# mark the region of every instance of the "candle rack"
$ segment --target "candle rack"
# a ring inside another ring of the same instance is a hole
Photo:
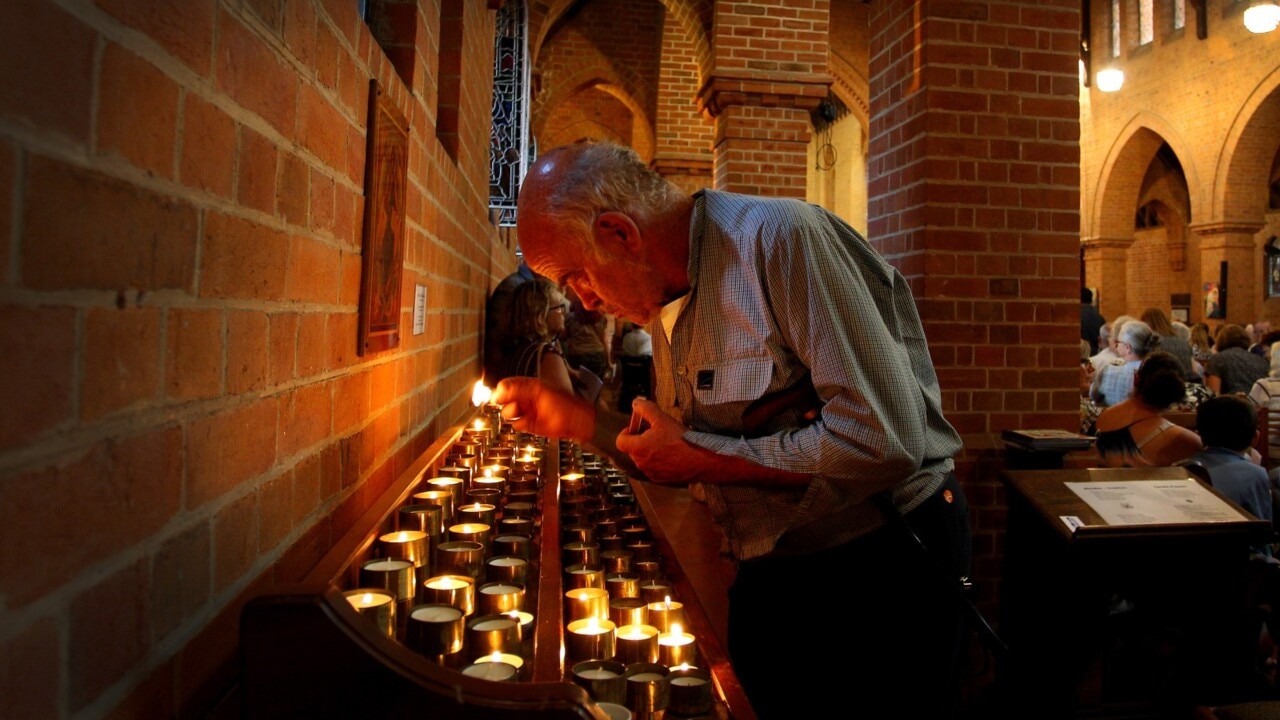
[[[422,530],[431,524],[422,513],[420,493],[441,487],[426,481],[438,475],[465,477],[478,462],[486,442],[498,445],[498,436],[479,437],[470,421],[442,435],[407,468],[332,547],[296,587],[250,599],[241,615],[242,707],[244,717],[356,715],[362,717],[437,714],[441,717],[609,718],[598,702],[616,702],[616,696],[596,697],[575,682],[573,648],[615,648],[599,641],[565,643],[569,616],[564,592],[575,586],[565,572],[565,559],[587,559],[565,550],[566,543],[584,543],[578,523],[591,516],[608,536],[596,543],[614,559],[633,545],[631,574],[638,556],[644,558],[646,573],[667,582],[684,608],[685,631],[697,638],[697,655],[714,690],[710,708],[695,717],[719,720],[755,719],[712,628],[660,527],[649,529],[639,508],[646,505],[652,515],[651,498],[630,496],[627,512],[590,512],[631,485],[619,472],[570,443],[548,440],[538,442],[541,452],[536,462],[529,458],[527,437],[508,458],[506,449],[497,455],[505,469],[502,500],[518,505],[505,526],[500,502],[474,584],[476,591],[490,580],[486,574],[491,558],[525,556],[522,640],[517,648],[502,639],[450,625],[449,637],[424,639],[424,623],[408,626],[413,607],[440,602],[441,593],[424,600],[422,584],[428,577],[445,573],[432,563],[418,580],[418,598],[397,608],[396,630],[390,636],[353,607],[344,594],[361,586],[361,567],[388,553],[379,538],[402,529]],[[473,648],[430,656],[427,652],[453,650],[465,636],[484,637],[486,655],[496,649],[521,660],[515,673],[474,667]],[[449,539],[449,526],[460,522],[456,516],[439,524],[439,536],[431,536],[429,554]],[[529,470],[540,468],[540,487],[528,482]],[[613,628],[606,601],[603,623]],[[665,718],[694,717],[672,711]],[[498,418],[480,409],[477,418]],[[474,609],[464,620],[473,621],[480,613]],[[573,525],[562,525],[562,517],[573,519]],[[519,540],[528,527],[532,537]]]

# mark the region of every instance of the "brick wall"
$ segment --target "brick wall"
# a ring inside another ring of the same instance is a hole
[[[0,363],[7,396],[0,426],[0,672],[0,716],[22,717],[199,715],[215,705],[233,679],[238,607],[247,596],[299,578],[381,489],[433,438],[465,413],[476,376],[482,308],[489,286],[515,264],[487,220],[487,160],[492,14],[482,3],[464,3],[456,153],[446,153],[436,136],[439,11],[436,3],[413,3],[413,93],[346,0],[13,0],[0,4]],[[369,358],[355,354],[369,78],[376,76],[411,122],[401,347]],[[410,334],[413,287],[428,286],[427,332]]]
[[[973,509],[975,570],[982,602],[991,604],[998,595],[1000,540],[1006,508],[995,474],[1003,461],[996,438],[1007,427],[1075,427],[1078,409],[1079,176],[1077,74],[1078,3],[923,3],[896,1],[873,4],[871,22],[871,127],[868,163],[870,240],[901,269],[913,286],[941,383],[946,415],[962,434],[966,445],[957,467]]]

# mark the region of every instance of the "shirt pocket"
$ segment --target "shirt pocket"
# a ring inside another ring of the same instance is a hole
[[[759,399],[767,393],[773,378],[773,364],[768,358],[753,357],[725,361],[721,363],[692,365],[690,379],[695,397],[700,404],[707,406],[721,406],[744,405]]]

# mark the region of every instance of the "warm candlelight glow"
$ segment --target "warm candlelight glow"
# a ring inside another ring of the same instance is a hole
[[[677,636],[681,636],[683,634],[681,625],[678,623],[673,623],[670,630],[670,634]]]
[[[484,385],[482,380],[476,382],[473,388],[472,399],[473,405],[480,406],[489,402],[492,394],[491,389]]]
[[[474,429],[478,431],[486,429],[485,423],[480,419],[476,419],[474,422]]]

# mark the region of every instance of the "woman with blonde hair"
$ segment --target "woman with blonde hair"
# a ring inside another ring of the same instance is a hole
[[[560,348],[559,337],[564,331],[569,304],[557,285],[546,278],[536,277],[517,287],[511,303],[508,339],[504,348],[505,356],[504,377],[513,376],[537,377],[549,386],[567,392],[573,392],[571,373]]]

